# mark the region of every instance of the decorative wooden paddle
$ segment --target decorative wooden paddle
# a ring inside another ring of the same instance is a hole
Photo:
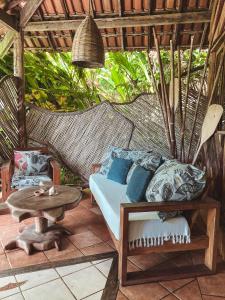
[[[213,135],[215,131],[222,116],[223,112],[223,108],[221,105],[215,104],[213,104],[209,106],[205,117],[203,123],[201,131],[201,135],[200,144],[199,146],[192,162],[192,164],[195,164],[196,161],[199,153],[203,144]]]

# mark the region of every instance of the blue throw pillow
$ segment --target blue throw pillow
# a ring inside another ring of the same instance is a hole
[[[112,164],[108,173],[107,178],[119,183],[124,184],[126,184],[126,181],[127,175],[132,164],[133,164],[132,160],[129,160],[121,158],[116,158],[116,156],[113,160]]]
[[[139,165],[137,165],[134,170],[130,178],[127,188],[126,194],[128,198],[131,202],[137,202],[146,201],[145,196],[146,190],[152,177],[153,177],[154,173],[152,170],[148,170],[143,167]]]

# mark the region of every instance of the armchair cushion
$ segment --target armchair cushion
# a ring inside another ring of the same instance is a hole
[[[39,174],[43,175],[47,175],[48,173],[50,155],[42,154],[40,153],[42,152],[34,150],[36,151],[14,151],[14,161],[15,167],[14,174],[18,176],[33,176]]]
[[[45,175],[37,175],[33,176],[23,175],[16,175],[14,174],[12,178],[11,185],[12,188],[15,189],[20,189],[29,186],[39,186],[40,181],[49,182],[53,181],[52,180],[49,176]]]

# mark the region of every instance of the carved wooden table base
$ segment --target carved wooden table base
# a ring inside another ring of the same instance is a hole
[[[35,225],[31,225],[26,227],[23,232],[18,235],[15,240],[10,241],[5,247],[5,250],[11,250],[17,248],[21,248],[29,255],[31,254],[33,249],[41,251],[48,250],[54,248],[56,248],[58,251],[61,250],[61,240],[64,235],[71,235],[72,233],[61,225],[55,224],[48,226],[48,220],[42,217],[35,217]]]

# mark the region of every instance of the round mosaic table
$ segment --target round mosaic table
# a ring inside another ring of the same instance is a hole
[[[35,196],[34,193],[37,189],[37,187],[31,187],[12,193],[8,198],[6,202],[10,210],[13,217],[20,222],[25,219],[32,217],[35,217],[35,224],[27,227],[13,240],[5,246],[5,250],[9,250],[17,248],[22,248],[29,255],[31,254],[33,249],[40,250],[47,250],[55,247],[58,250],[60,250],[62,236],[66,234],[70,236],[71,232],[66,229],[62,226],[54,223],[63,219],[64,217],[64,211],[71,209],[77,206],[81,199],[81,191],[77,188],[65,186],[55,186],[56,191],[56,195],[49,196],[47,191],[43,196]]]

